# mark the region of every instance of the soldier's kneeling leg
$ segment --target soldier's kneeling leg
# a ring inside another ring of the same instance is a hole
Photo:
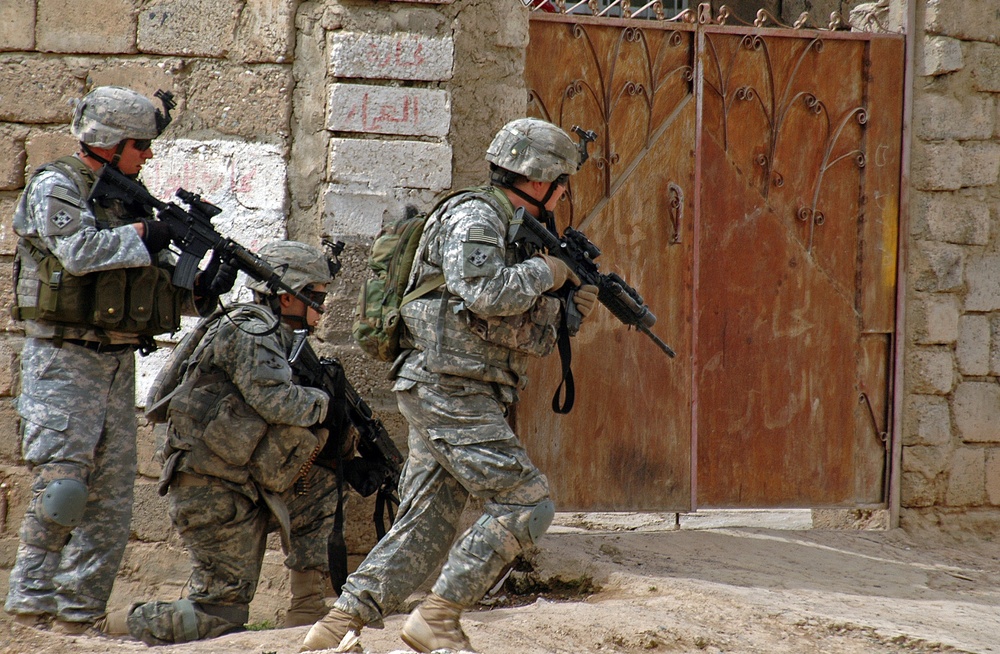
[[[176,644],[217,637],[243,628],[249,612],[247,606],[225,607],[218,605],[204,605],[185,599],[172,602],[155,601],[139,605],[132,610],[127,619],[128,632],[132,637],[149,645]]]
[[[67,541],[70,533],[82,521],[86,508],[89,487],[78,477],[79,471],[67,468],[66,470],[53,470],[51,474],[38,477],[34,483],[34,493],[22,524],[21,537],[25,543],[50,551],[60,551]]]

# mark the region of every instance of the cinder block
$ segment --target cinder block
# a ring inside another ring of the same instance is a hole
[[[337,77],[438,81],[452,79],[454,42],[451,37],[438,38],[406,33],[382,34],[351,32],[332,32],[329,44],[331,74]]]
[[[25,146],[25,141],[29,130],[23,126],[13,125],[0,125],[0,191],[21,189],[24,185],[24,168],[26,159]]]
[[[135,53],[136,31],[135,0],[38,0],[36,23],[36,49],[40,51],[64,53]]]
[[[992,137],[996,124],[996,101],[991,95],[983,93],[971,93],[958,98],[947,95],[924,93],[916,96],[914,113],[915,133],[918,138],[931,141],[951,139],[960,141],[977,140],[988,140]]]
[[[980,376],[989,374],[990,364],[990,351],[991,339],[990,320],[988,316],[983,314],[964,314],[959,321],[959,333],[956,348],[956,358],[960,374],[971,376]]]
[[[937,292],[952,291],[960,289],[964,285],[965,251],[961,246],[925,241],[917,241],[916,246],[911,252],[912,257],[909,263],[909,273],[914,282],[915,289],[920,291]]]
[[[911,350],[907,355],[907,363],[911,392],[930,395],[946,395],[952,391],[955,381],[955,374],[953,356],[950,351],[939,349],[927,349],[922,348]]]
[[[29,51],[34,50],[36,7],[35,0],[5,0],[0,5],[0,51]]]
[[[444,90],[409,88],[336,83],[331,85],[327,128],[334,131],[444,137],[448,134],[451,122],[450,94]]]
[[[16,398],[12,397],[0,398],[0,463],[12,465],[19,465],[21,461],[20,432],[20,418],[16,410]]]
[[[926,193],[914,192],[912,205],[913,209],[912,231],[914,235],[934,241],[967,245],[986,245],[989,241],[992,218],[989,204],[983,196],[980,190],[968,192],[936,192]]]
[[[914,188],[921,190],[956,190],[962,187],[962,177],[964,149],[958,142],[952,141],[935,142],[931,143],[915,140],[912,162],[911,183]]]
[[[55,131],[32,131],[25,142],[26,152],[26,159],[25,182],[37,168],[60,157],[73,154],[79,151],[79,142],[69,131],[68,127]]]
[[[176,93],[175,100],[180,106],[171,113],[176,119],[183,110],[184,95],[179,91],[173,71],[180,62],[172,62],[168,65],[150,65],[149,59],[132,59],[106,58],[96,63],[88,73],[88,90],[100,86],[114,85],[129,88],[146,96],[157,108],[161,108],[161,102],[153,96],[160,89]]]
[[[208,3],[197,0],[163,0],[144,7],[138,18],[138,49],[143,53],[208,57],[225,57],[233,47],[233,38],[236,31],[236,21],[243,3],[236,0],[214,0]]]
[[[290,60],[295,44],[295,20],[296,10],[299,4],[296,0],[248,0],[240,10],[233,56],[238,60],[250,63],[284,63]]]
[[[928,479],[933,479],[946,470],[949,459],[949,449],[945,447],[927,446],[912,446],[905,449],[901,462],[903,472],[918,473]]]
[[[1000,309],[1000,255],[978,255],[969,258],[966,268],[966,281],[968,290],[965,300],[965,311],[991,311]]]
[[[919,473],[913,472],[903,472],[900,478],[900,491],[901,505],[910,508],[929,507],[934,506],[940,493],[938,489],[938,482],[934,479],[929,479]],[[904,461],[907,455],[905,450],[903,456]]]
[[[1000,16],[996,10],[996,5],[989,2],[969,2],[965,0],[937,0],[926,3],[925,28],[927,33],[954,37],[961,40],[1000,43]]]
[[[332,184],[327,186],[324,199],[323,222],[324,231],[332,235],[343,235],[374,236],[382,228],[383,220],[391,205],[391,200],[385,193],[373,192],[360,185],[344,185]]]
[[[904,412],[903,445],[907,447],[917,445],[944,445],[950,442],[952,435],[952,428],[950,408],[947,399],[940,396],[918,395],[908,395]]]
[[[968,52],[967,67],[971,72],[973,87],[976,91],[991,92],[1000,92],[1000,46],[987,43],[968,43]]]
[[[16,249],[17,237],[12,228],[13,216],[14,211],[19,198],[19,192],[0,192],[0,255],[5,255],[9,256],[13,255]]]
[[[925,76],[936,76],[956,71],[962,69],[964,65],[961,41],[951,38],[940,36],[925,36],[922,57],[921,74]]]
[[[945,344],[955,343],[959,336],[959,325],[960,301],[957,295],[951,294],[938,294],[924,295],[920,294],[912,304],[912,326],[916,342],[922,345]]]
[[[1000,443],[1000,385],[993,382],[970,382],[961,382],[954,391],[953,408],[955,425],[958,436],[966,443]]]
[[[275,141],[289,139],[291,106],[289,95],[294,84],[291,73],[291,66],[266,65],[244,66],[225,65],[214,62],[202,62],[194,65],[186,84],[188,91],[182,121],[196,129],[205,128],[257,142],[265,134]]]
[[[993,449],[986,453],[985,467],[986,493],[988,503],[995,506],[1000,504],[1000,449]]]
[[[84,83],[71,62],[63,58],[54,58],[37,55],[9,55],[0,55],[0,89],[17,89],[16,93],[6,92],[0,93],[0,121],[40,124],[69,123],[73,111],[71,101],[83,96]]]
[[[1000,177],[1000,143],[984,142],[972,142],[963,144],[963,149],[961,175],[961,187],[979,187],[995,185]]]
[[[451,182],[451,147],[445,144],[410,141],[390,141],[334,138],[330,143],[329,173],[331,182],[367,184],[371,190],[385,190],[395,187],[421,188],[440,190],[448,188]]]
[[[0,331],[22,333],[24,328],[20,324],[14,322],[9,311],[0,311]],[[13,306],[14,301],[12,285],[10,283],[0,284],[0,307],[8,307]],[[0,261],[0,278],[8,280],[12,279],[13,271],[12,261]]]
[[[971,448],[967,447],[958,449],[952,454],[945,500],[947,506],[974,506],[981,505],[985,499],[985,451],[981,448]]]

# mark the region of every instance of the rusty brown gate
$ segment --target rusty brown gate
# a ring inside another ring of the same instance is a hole
[[[602,270],[617,272],[638,288],[659,319],[652,330],[678,352],[672,361],[641,333],[626,330],[608,311],[599,310],[572,344],[578,403],[569,416],[556,415],[549,406],[561,372],[557,355],[539,362],[515,415],[516,426],[536,462],[548,475],[560,509],[681,511],[701,507],[852,507],[886,502],[895,308],[904,46],[902,37],[834,31],[725,26],[710,18],[686,22],[615,20],[533,13],[526,70],[530,113],[569,128],[576,124],[598,132],[590,162],[572,180],[569,199],[557,211],[558,224],[581,228],[601,249]]]

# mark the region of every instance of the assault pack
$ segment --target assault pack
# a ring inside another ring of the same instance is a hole
[[[400,312],[402,306],[429,293],[444,283],[444,274],[435,275],[407,293],[415,257],[426,223],[430,216],[451,201],[452,206],[470,199],[480,199],[495,207],[502,207],[507,200],[502,191],[495,187],[473,187],[450,193],[438,201],[430,212],[407,215],[383,227],[374,240],[368,259],[371,276],[362,286],[358,299],[352,333],[355,340],[367,354],[380,361],[391,362],[401,353],[400,340],[403,328]]]

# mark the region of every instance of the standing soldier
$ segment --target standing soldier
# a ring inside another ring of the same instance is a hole
[[[346,436],[344,410],[322,390],[299,385],[288,362],[294,330],[313,330],[321,314],[290,293],[273,294],[264,283],[251,281],[255,302],[221,309],[206,319],[178,345],[150,392],[147,408],[155,412],[158,403],[166,408],[168,440],[164,448],[161,492],[169,491],[170,517],[193,562],[188,598],[139,604],[127,616],[127,633],[153,646],[215,637],[244,627],[257,586],[269,531],[280,530],[293,594],[285,626],[309,625],[328,613],[324,600],[329,571],[328,542],[334,527],[339,495],[337,475],[325,457],[350,459],[355,443]],[[293,241],[273,241],[260,248],[259,256],[281,275],[282,283],[322,306],[333,274],[330,262],[321,249]],[[337,412],[331,422],[327,411]]]
[[[488,151],[493,189],[454,196],[431,212],[418,248],[409,289],[443,274],[444,282],[437,290],[404,305],[401,312],[412,341],[395,363],[397,405],[409,424],[409,454],[400,484],[402,496],[398,520],[347,582],[334,608],[306,634],[304,650],[331,648],[341,652],[357,649],[362,625],[378,625],[444,560],[444,567],[429,596],[411,613],[402,630],[402,640],[418,652],[440,649],[468,650],[472,647],[458,620],[463,610],[479,601],[517,555],[544,535],[554,515],[546,478],[534,465],[506,421],[507,410],[527,382],[525,371],[530,357],[548,355],[554,347],[562,310],[559,299],[550,293],[579,280],[560,259],[546,255],[533,256],[507,238],[515,209],[522,208],[547,223],[581,161],[581,151],[568,135],[555,125],[536,119],[518,119],[500,129]],[[459,520],[470,494],[485,499],[484,515],[453,544]],[[597,300],[596,287],[585,285],[576,290],[575,302],[582,315],[589,314]]]
[[[42,627],[51,622],[54,631],[76,635],[104,625],[106,605],[128,539],[136,464],[134,350],[153,347],[152,336],[178,330],[181,313],[209,312],[235,281],[235,269],[214,262],[198,278],[193,292],[172,286],[170,267],[159,262],[171,237],[168,226],[121,202],[97,203],[88,199],[102,166],[108,165],[133,178],[153,155],[150,144],[170,122],[170,94],[163,94],[165,113],[156,109],[148,98],[123,87],[99,87],[90,92],[77,106],[70,129],[80,142],[80,152],[45,165],[29,181],[17,205],[12,225],[19,238],[15,261],[16,319],[25,321],[26,340],[21,355],[21,391],[17,405],[21,420],[23,457],[33,474],[32,496],[23,520],[5,608],[20,625]]]

